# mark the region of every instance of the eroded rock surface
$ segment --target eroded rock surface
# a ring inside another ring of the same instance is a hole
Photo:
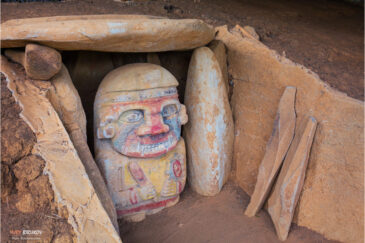
[[[184,126],[184,135],[187,142],[188,166],[188,180],[193,189],[200,194],[210,196],[217,194],[221,189],[230,174],[233,144],[233,123],[232,116],[225,85],[219,64],[212,51],[206,47],[201,47],[194,51],[190,62],[185,93],[185,103],[190,121]]]
[[[16,102],[10,91],[6,88],[2,88],[1,91],[1,157],[1,161],[4,163],[9,165],[20,159],[26,155],[29,154],[33,147],[33,145],[36,140],[36,138],[32,131],[26,123],[21,119],[19,115],[21,108]],[[6,87],[6,83],[4,75],[2,76],[1,81],[2,87]]]
[[[364,148],[364,117],[363,102],[351,98],[332,89],[318,78],[318,76],[306,68],[280,56],[261,43],[248,38],[238,37],[228,32],[227,28],[221,27],[216,38],[222,40],[227,47],[228,53],[229,72],[234,82],[234,92],[232,98],[233,113],[235,120],[235,131],[234,162],[236,166],[236,177],[239,184],[247,193],[252,194],[255,184],[260,163],[265,151],[265,146],[271,134],[277,106],[285,86],[295,86],[297,90],[295,109],[298,117],[305,115],[314,116],[318,122],[315,141],[313,143],[302,193],[292,221],[323,234],[328,238],[346,242],[362,242],[364,238],[363,226],[364,222]]]
[[[11,20],[1,23],[2,32],[1,39],[2,48],[17,47],[21,47],[30,42],[36,42],[61,50],[88,50],[112,52],[156,52],[174,50],[183,50],[192,49],[209,43],[214,37],[214,29],[201,20],[187,19],[176,20],[149,16],[127,15],[89,15],[85,16],[63,16],[23,19]]]

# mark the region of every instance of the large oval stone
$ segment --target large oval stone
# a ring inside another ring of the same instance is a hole
[[[200,194],[210,196],[217,194],[221,189],[230,174],[232,155],[234,132],[234,128],[231,110],[228,99],[225,85],[218,62],[212,51],[206,47],[201,47],[194,51],[190,62],[185,93],[185,103],[190,121],[184,126],[184,135],[187,143],[188,163],[188,180],[193,189]]]
[[[2,33],[1,38],[1,42],[2,48],[17,47],[21,47],[30,42],[36,42],[61,50],[89,50],[111,52],[157,52],[175,50],[182,50],[193,49],[204,45],[210,42],[214,37],[215,32],[213,28],[201,20],[193,19],[167,19],[149,16],[127,15],[89,15],[87,16],[59,16],[10,20],[1,24]]]

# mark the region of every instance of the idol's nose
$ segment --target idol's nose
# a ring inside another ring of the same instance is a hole
[[[156,135],[168,132],[169,130],[169,126],[165,124],[164,125],[163,119],[160,113],[156,113],[158,114],[152,114],[146,119],[144,124],[139,127],[136,132],[138,136],[152,135]]]

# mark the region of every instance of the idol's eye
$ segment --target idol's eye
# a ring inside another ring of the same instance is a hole
[[[124,122],[133,123],[140,121],[143,117],[143,111],[141,110],[131,110],[123,112],[121,116],[120,115],[120,120]]]
[[[166,105],[163,109],[162,112],[162,116],[165,117],[166,117],[176,114],[178,111],[177,105],[173,104],[168,104],[170,105]]]

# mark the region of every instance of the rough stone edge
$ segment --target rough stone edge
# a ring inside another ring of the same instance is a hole
[[[88,232],[82,232],[86,225],[79,225],[80,222],[86,224],[87,220],[98,223],[97,227],[104,225],[103,229],[108,229],[111,236],[107,242],[122,242],[119,235],[116,231],[109,217],[95,192],[91,182],[86,173],[79,175],[84,178],[93,190],[89,196],[87,205],[94,203],[94,206],[98,207],[105,221],[106,225],[101,222],[96,222],[95,220],[86,218],[88,216],[84,216],[78,223],[79,216],[87,214],[83,211],[78,213],[79,207],[73,208],[72,202],[69,202],[61,196],[60,192],[53,178],[53,174],[50,168],[50,164],[52,161],[47,160],[42,152],[44,152],[37,142],[34,146],[33,150],[33,154],[39,155],[46,162],[43,172],[48,177],[54,193],[54,197],[57,201],[58,207],[66,206],[69,214],[68,222],[72,227],[77,238],[77,242],[87,242],[93,239],[88,240]],[[1,65],[0,72],[2,72],[6,78],[7,86],[16,101],[22,109],[20,116],[38,137],[41,132],[33,126],[32,122],[28,118],[26,114],[24,114],[25,108],[24,104],[22,103],[23,95],[18,93],[18,86],[12,81],[16,79],[14,70],[8,70],[3,64],[6,62],[2,56],[0,61]],[[70,139],[57,114],[48,100],[44,97],[45,101],[48,102],[49,106],[54,113],[58,120],[58,122],[61,126],[62,131],[67,137],[67,142],[72,148],[76,160],[74,160],[79,162],[77,166],[82,168],[85,172],[85,169],[81,161],[78,157],[77,153]],[[108,239],[103,238],[99,238],[100,243]],[[93,211],[91,213],[98,209],[92,207]],[[10,71],[11,75],[8,75]],[[14,77],[10,76],[14,75]]]

